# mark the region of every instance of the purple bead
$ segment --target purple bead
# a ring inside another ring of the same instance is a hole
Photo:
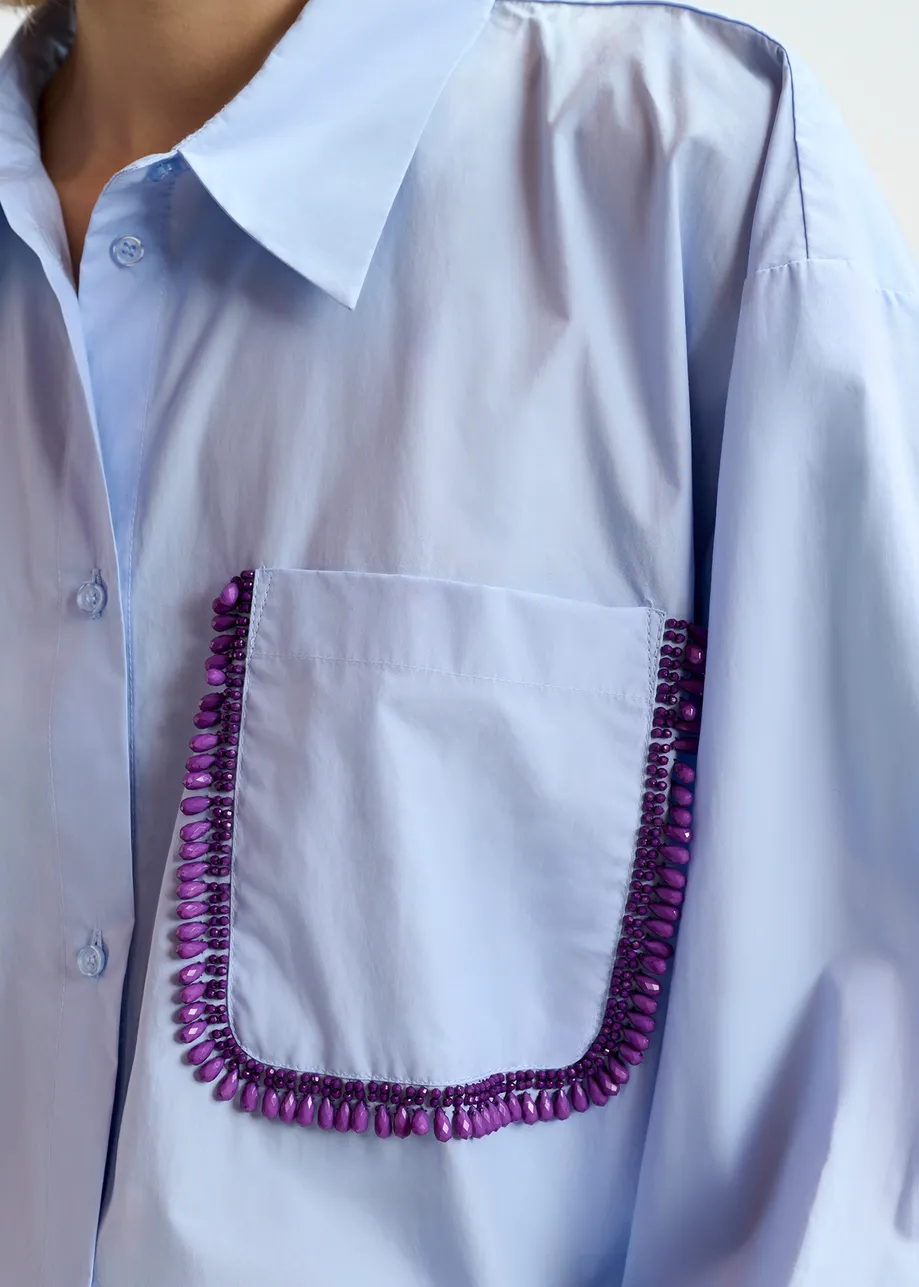
[[[678,864],[684,865],[690,861],[690,853],[688,849],[683,846],[673,845],[662,845],[659,850],[659,855],[661,859]]]
[[[192,881],[197,879],[208,871],[209,863],[205,862],[191,862],[183,864],[179,867],[176,874],[180,882]]]
[[[210,733],[201,733],[191,738],[189,744],[191,750],[197,752],[203,752],[211,750],[219,744],[220,739],[217,735]],[[193,837],[183,837],[184,838],[195,838]]]
[[[239,597],[239,586],[231,580],[223,589],[218,596],[218,600],[223,607],[232,608],[236,604]]]
[[[210,798],[206,796],[193,796],[185,799],[181,802],[180,807],[181,811],[187,816],[193,816],[204,812],[211,807],[211,803]]]
[[[215,616],[211,622],[211,627],[216,630],[221,631],[233,628],[237,625],[239,620],[236,616],[227,614]]]
[[[221,717],[217,711],[201,711],[194,716],[193,723],[198,729],[205,729],[213,727],[220,722]],[[208,781],[190,782],[186,778],[185,783],[186,787],[192,789],[196,787],[210,785],[210,779],[208,774],[190,775],[188,776],[206,778]],[[206,676],[207,682],[211,682],[209,678],[211,672],[209,671]]]
[[[685,650],[685,657],[687,662],[694,667],[698,667],[703,664],[705,657],[705,653],[702,647],[697,644],[688,644]]]
[[[178,903],[177,914],[182,920],[188,920],[202,915],[206,913],[208,909],[207,904],[195,901]]]
[[[603,1065],[599,1065],[594,1071],[593,1078],[601,1090],[608,1098],[618,1094],[619,1090],[619,1086],[609,1074]]]
[[[658,920],[664,921],[675,925],[680,919],[680,912],[678,908],[667,903],[650,903],[647,909],[648,915]]]
[[[213,782],[213,774],[206,772],[190,772],[185,775],[183,781],[185,788],[190,790],[210,787]]]
[[[226,682],[226,676],[222,670],[212,667],[207,667],[205,675],[205,682],[212,687],[218,687],[222,685]]]
[[[668,886],[675,889],[680,890],[684,889],[687,882],[685,873],[669,868],[663,867],[658,869],[657,874],[659,880]]]
[[[186,771],[193,772],[203,771],[209,769],[215,764],[216,758],[214,755],[197,755],[189,757],[186,761]]]
[[[421,1136],[428,1134],[430,1127],[430,1121],[427,1113],[423,1107],[417,1107],[413,1114],[411,1124],[411,1131],[414,1135]]]
[[[188,1062],[193,1065],[199,1065],[203,1063],[210,1057],[214,1050],[216,1044],[214,1040],[208,1039],[193,1047],[187,1054]]]
[[[643,1052],[624,1044],[619,1049],[620,1056],[629,1063],[636,1066],[642,1061],[643,1056]]]
[[[190,859],[194,860],[199,859],[207,853],[210,847],[209,843],[205,841],[200,841],[196,842],[181,844],[178,854],[184,859]]]
[[[520,1104],[522,1112],[522,1121],[528,1125],[534,1124],[538,1119],[538,1112],[531,1096],[529,1092],[524,1092],[520,1097]]]
[[[278,1116],[281,1121],[288,1124],[293,1121],[296,1110],[296,1097],[291,1089],[289,1090],[280,1101],[278,1112]]]
[[[394,1133],[400,1138],[407,1138],[411,1131],[411,1118],[408,1107],[404,1104],[400,1104],[396,1109],[393,1121],[393,1125]]]
[[[687,830],[691,827],[692,821],[692,814],[688,809],[676,807],[671,809],[670,816],[671,821],[676,828],[682,828]],[[691,838],[691,832],[686,839],[687,844]]]
[[[591,1102],[597,1106],[604,1106],[608,1101],[609,1096],[604,1092],[594,1076],[589,1076],[586,1080],[586,1085],[587,1093]]]
[[[582,1113],[588,1110],[589,1104],[588,1098],[583,1086],[578,1080],[572,1083],[570,1090],[570,1097],[571,1105],[575,1111]]]
[[[467,1110],[461,1106],[454,1109],[452,1129],[453,1137],[458,1140],[469,1140],[472,1136],[473,1132],[471,1120]]]
[[[232,1100],[237,1092],[238,1084],[238,1072],[236,1068],[232,1068],[225,1075],[217,1089],[218,1098],[222,1101],[226,1102]]]
[[[633,986],[637,988],[646,995],[653,998],[658,998],[662,990],[662,986],[658,980],[642,975],[637,975],[633,980]]]
[[[334,1119],[334,1129],[341,1133],[345,1133],[350,1130],[351,1122],[351,1112],[350,1103],[346,1100],[342,1100],[335,1112]]]
[[[205,1021],[195,1021],[184,1026],[179,1033],[180,1040],[184,1043],[190,1043],[196,1041],[206,1030],[209,1024]]]
[[[202,954],[205,949],[205,942],[200,940],[192,942],[180,942],[176,948],[176,955],[181,959],[193,959]]]
[[[555,1093],[553,1105],[554,1114],[556,1119],[564,1121],[569,1118],[571,1111],[571,1105],[568,1096],[563,1089],[558,1089]]]
[[[331,1100],[327,1095],[322,1100],[319,1108],[317,1120],[320,1128],[327,1131],[333,1129],[335,1118],[335,1114]]]
[[[237,645],[237,640],[234,634],[225,634],[212,639],[210,646],[213,653],[218,654],[224,654],[232,651]]]
[[[392,1132],[392,1124],[390,1111],[382,1104],[377,1107],[375,1115],[374,1126],[375,1132],[378,1137],[382,1139],[388,1138]]]
[[[666,962],[664,959],[649,955],[642,960],[642,968],[651,973],[662,977],[666,972]]]
[[[207,928],[202,922],[188,922],[179,926],[176,931],[176,938],[182,943],[191,943],[205,936]]]
[[[178,975],[179,982],[190,985],[196,982],[204,971],[204,966],[201,962],[181,968]]]
[[[618,1060],[611,1056],[608,1060],[607,1066],[609,1074],[613,1082],[618,1085],[622,1085],[628,1082],[630,1074],[628,1068]]]
[[[473,1137],[479,1139],[484,1137],[487,1132],[487,1124],[482,1114],[474,1107],[470,1111],[470,1119],[472,1126],[472,1133]]]
[[[220,1075],[225,1065],[225,1060],[222,1055],[218,1055],[205,1062],[199,1069],[197,1075],[202,1082],[212,1082]]]
[[[369,1112],[365,1101],[358,1101],[355,1106],[351,1114],[351,1130],[361,1135],[367,1131],[369,1124]]]
[[[695,771],[692,767],[681,762],[676,762],[673,767],[672,772],[672,776],[677,782],[687,786],[691,785],[695,780],[696,775]]]
[[[678,709],[681,720],[688,723],[691,723],[696,720],[699,714],[699,709],[697,705],[688,701],[684,701],[679,704]]]
[[[548,1094],[545,1090],[541,1090],[537,1096],[536,1105],[536,1110],[539,1120],[544,1122],[553,1120],[555,1115],[552,1103]]]
[[[196,982],[184,987],[180,992],[180,999],[184,1002],[194,1002],[205,994],[207,985],[203,983]],[[202,963],[199,967],[203,970],[204,967]]]
[[[185,1005],[180,1009],[178,1017],[180,1022],[184,1024],[188,1024],[193,1022],[205,1014],[206,1009],[205,1004],[194,1002]]]
[[[248,1081],[245,1086],[241,1098],[241,1107],[244,1112],[253,1112],[257,1106],[259,1095],[258,1084],[254,1081]]]
[[[211,829],[211,823],[207,821],[199,821],[192,823],[186,824],[181,827],[179,833],[181,838],[185,841],[197,841],[206,836]]]
[[[653,1019],[645,1015],[638,1013],[630,1013],[626,1021],[629,1027],[649,1036],[654,1032],[656,1024]]]
[[[315,1102],[312,1094],[308,1093],[302,1097],[296,1111],[295,1118],[296,1123],[303,1127],[308,1127],[313,1123],[315,1116]]]
[[[178,886],[177,893],[179,898],[184,899],[192,899],[207,891],[208,886],[205,882],[198,880],[182,881]]]
[[[673,803],[688,810],[694,801],[694,793],[685,786],[677,785],[672,786],[670,795]]]
[[[450,1122],[446,1113],[442,1107],[438,1106],[435,1111],[434,1116],[434,1134],[436,1139],[441,1142],[447,1142],[451,1137],[452,1132]]]
[[[687,845],[691,842],[693,833],[691,829],[687,827],[667,826],[664,829],[664,835],[669,839],[680,845]]]
[[[625,1029],[623,1036],[623,1042],[632,1048],[641,1051],[647,1050],[650,1044],[649,1038],[645,1033],[637,1031],[630,1027]]]
[[[646,928],[650,934],[662,939],[669,939],[673,937],[675,933],[674,926],[662,920],[656,919],[652,919],[644,922]]]
[[[502,1127],[512,1124],[513,1119],[509,1108],[505,1099],[500,1098],[495,1102],[495,1107]]]

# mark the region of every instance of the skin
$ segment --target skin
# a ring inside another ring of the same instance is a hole
[[[42,161],[59,197],[77,289],[84,242],[98,197],[108,180],[131,162],[152,154],[167,153],[216,114],[243,89],[302,11],[305,0],[166,0],[76,0],[77,28],[71,51],[46,88],[39,103],[38,124]]]

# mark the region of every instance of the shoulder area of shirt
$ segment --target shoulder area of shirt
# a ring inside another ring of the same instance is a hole
[[[835,102],[806,60],[777,33],[734,15],[729,9],[664,0],[495,0],[493,12],[546,17],[562,42],[589,40],[584,51],[593,77],[627,68],[633,92],[638,84],[665,119],[668,105],[673,123],[670,156],[702,149],[719,152],[725,177],[753,151],[761,154],[749,263],[750,275],[802,260],[847,261],[883,290],[919,295],[919,267],[873,173]]]

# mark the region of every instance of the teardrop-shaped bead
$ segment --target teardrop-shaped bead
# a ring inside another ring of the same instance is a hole
[[[520,1122],[522,1119],[522,1109],[517,1095],[510,1090],[505,1097],[505,1102],[510,1113],[511,1118],[513,1122]]]
[[[217,711],[201,711],[194,715],[193,722],[196,728],[203,729],[211,728],[220,723],[221,717]],[[210,785],[210,781],[188,781],[188,777],[209,779],[209,774],[199,774],[187,775],[185,782],[186,789],[194,789],[200,787],[206,787]],[[210,670],[206,676],[206,681],[209,681]]]
[[[315,1101],[312,1093],[306,1093],[301,1099],[295,1115],[295,1120],[301,1127],[307,1127],[311,1125],[315,1118]]]
[[[181,812],[187,816],[193,816],[206,811],[212,805],[209,796],[190,796],[183,800],[180,805]]]
[[[230,581],[223,589],[217,597],[220,603],[227,608],[232,608],[237,603],[239,596],[239,588],[236,582]]]
[[[487,1125],[483,1116],[475,1106],[470,1109],[470,1119],[472,1126],[472,1134],[473,1138],[480,1139],[486,1135]]]
[[[369,1124],[369,1111],[364,1101],[358,1101],[355,1106],[351,1114],[351,1130],[361,1135],[367,1131]]]
[[[204,971],[204,967],[203,963],[196,963],[184,967],[179,971],[178,978],[179,982],[185,985],[190,985],[195,983],[200,978]]]
[[[179,925],[176,930],[176,938],[182,943],[193,942],[204,937],[207,927],[203,922],[195,921],[191,921]]]
[[[603,1090],[595,1077],[591,1075],[586,1080],[586,1089],[591,1102],[597,1106],[604,1106],[608,1101],[608,1096]]]
[[[690,810],[678,807],[672,807],[670,811],[670,821],[673,826],[677,828],[690,828],[692,824],[693,816]],[[691,834],[686,842],[687,844],[691,838]]]
[[[351,1110],[349,1100],[342,1100],[335,1111],[334,1124],[335,1130],[341,1133],[345,1133],[350,1130],[351,1120]]]
[[[283,1122],[288,1124],[293,1122],[297,1106],[295,1093],[289,1089],[281,1101],[278,1114],[279,1119]]]
[[[647,909],[649,917],[672,924],[676,924],[680,918],[680,913],[678,908],[664,903],[651,903]]]
[[[238,642],[234,634],[223,634],[212,639],[210,645],[211,651],[216,654],[224,654],[230,652],[236,648]]]
[[[666,960],[650,955],[646,955],[642,962],[642,968],[646,970],[649,974],[653,974],[659,976],[663,976],[666,972],[667,967]]]
[[[179,835],[185,841],[198,841],[203,837],[207,836],[211,829],[211,823],[208,821],[200,821],[185,824],[180,828]]]
[[[188,1062],[196,1066],[205,1062],[211,1055],[215,1048],[216,1042],[212,1039],[208,1039],[195,1046],[187,1054]]]
[[[408,1107],[404,1104],[399,1104],[395,1111],[393,1121],[393,1125],[394,1133],[400,1138],[407,1138],[411,1131],[411,1118]]]
[[[599,1087],[608,1098],[613,1096],[619,1093],[619,1086],[613,1079],[605,1067],[601,1063],[594,1071],[593,1075]]]
[[[222,670],[210,666],[206,671],[205,676],[205,682],[212,687],[218,687],[224,684],[226,680],[226,676]]]
[[[694,801],[694,793],[686,787],[681,785],[673,785],[670,794],[671,801],[678,806],[688,810]]]
[[[525,1091],[519,1096],[522,1113],[522,1121],[528,1125],[534,1124],[538,1119],[538,1113],[530,1093]]]
[[[630,1074],[627,1067],[614,1057],[610,1056],[607,1062],[607,1066],[611,1079],[618,1085],[622,1085],[628,1082]]]
[[[221,1055],[217,1055],[208,1060],[199,1068],[197,1076],[203,1082],[209,1083],[215,1080],[223,1070],[225,1063],[225,1058]]]
[[[178,1019],[183,1024],[189,1024],[201,1018],[206,1012],[206,1005],[202,1002],[192,1002],[181,1007],[178,1013]]]
[[[220,738],[216,735],[212,733],[200,733],[190,739],[189,743],[189,747],[192,751],[199,752],[203,752],[208,751],[216,747],[220,742]]]
[[[324,1130],[332,1130],[334,1123],[335,1113],[330,1098],[326,1095],[322,1100],[318,1112],[317,1119],[319,1127]]]
[[[545,1089],[539,1092],[536,1102],[536,1110],[538,1118],[544,1122],[554,1120],[554,1109],[549,1095]]]
[[[623,1042],[634,1049],[642,1051],[648,1049],[650,1042],[649,1037],[644,1033],[628,1027],[623,1034]]]
[[[509,1107],[505,1099],[499,1098],[495,1103],[495,1108],[502,1126],[507,1126],[511,1124],[513,1120]]]
[[[180,1031],[179,1036],[182,1042],[188,1044],[194,1042],[206,1031],[208,1024],[206,1020],[197,1020],[184,1026]]]
[[[705,652],[703,648],[694,642],[693,644],[688,644],[685,650],[685,657],[687,662],[694,667],[699,667],[704,663],[705,657]]]
[[[662,990],[662,985],[657,979],[649,977],[645,975],[637,975],[633,980],[633,986],[640,990],[643,994],[653,998],[658,998]]]
[[[469,1140],[472,1136],[472,1126],[470,1117],[465,1107],[459,1106],[454,1109],[452,1128],[453,1138],[459,1140]]]
[[[216,761],[215,755],[196,755],[186,759],[186,771],[193,772],[204,771],[212,767]]]
[[[253,1112],[257,1106],[259,1095],[259,1090],[257,1082],[249,1080],[245,1086],[241,1098],[241,1107],[244,1112]]]
[[[651,1015],[655,1014],[658,1007],[658,1002],[650,997],[644,995],[640,993],[632,993],[630,999],[632,1006],[639,1011],[647,1015]]]
[[[238,1084],[238,1070],[235,1068],[231,1068],[221,1081],[217,1089],[218,1098],[222,1101],[226,1102],[232,1100],[237,1092]]]
[[[570,1088],[570,1097],[571,1105],[575,1111],[582,1113],[588,1110],[589,1104],[588,1098],[583,1086],[580,1081],[574,1081]]]
[[[685,888],[687,881],[685,873],[671,868],[662,867],[657,869],[657,876],[660,881],[670,887],[681,890]]]
[[[665,837],[672,842],[679,845],[688,846],[692,840],[693,836],[692,830],[688,827],[666,826],[664,830]]]
[[[427,1113],[424,1108],[419,1106],[415,1110],[412,1116],[411,1129],[412,1134],[419,1136],[423,1136],[428,1134],[430,1129],[430,1121]]]
[[[389,1137],[392,1132],[392,1123],[390,1113],[387,1107],[381,1104],[377,1107],[375,1115],[374,1126],[377,1137],[384,1139]]]
[[[182,959],[192,959],[201,955],[204,951],[206,946],[203,940],[198,940],[193,942],[182,942],[178,944],[175,950],[178,957]]]
[[[204,995],[206,991],[206,984],[198,982],[194,982],[181,989],[179,996],[183,1002],[193,1002]]]
[[[619,1054],[622,1059],[633,1065],[638,1065],[642,1060],[643,1056],[643,1052],[623,1043],[619,1048]]]
[[[227,699],[227,694],[207,694],[199,700],[199,710],[203,712],[206,711],[216,711],[221,709]]]
[[[176,874],[180,882],[195,880],[208,871],[209,862],[190,862],[181,865],[178,869]]]
[[[185,774],[183,780],[183,784],[186,789],[191,790],[210,787],[213,783],[213,775],[208,772],[190,772]],[[215,716],[215,721],[220,717]]]
[[[679,783],[683,785],[688,786],[695,782],[696,774],[695,770],[691,766],[679,761],[673,765],[672,774],[673,778]]]
[[[685,846],[669,845],[662,845],[659,850],[660,859],[684,865],[690,861],[690,852]]]
[[[179,917],[184,920],[190,920],[203,915],[208,911],[207,905],[201,902],[195,901],[179,903],[176,910]]]
[[[438,1106],[435,1110],[434,1115],[434,1134],[436,1139],[441,1142],[446,1142],[450,1140],[452,1132],[449,1119],[445,1111],[442,1107]]]
[[[554,1114],[557,1119],[563,1121],[569,1118],[571,1111],[571,1105],[567,1095],[563,1089],[558,1089],[555,1093],[553,1104]]]
[[[225,614],[215,616],[211,622],[212,629],[220,631],[226,630],[236,626],[239,619],[234,615]]]
[[[205,882],[198,880],[182,881],[178,886],[177,891],[177,896],[182,899],[192,899],[207,891],[208,886]]]
[[[654,889],[653,894],[656,899],[674,909],[679,909],[684,900],[684,896],[681,891],[663,886]]]
[[[651,934],[660,939],[669,939],[675,936],[675,929],[673,925],[665,921],[658,919],[651,919],[644,922],[646,930]]]

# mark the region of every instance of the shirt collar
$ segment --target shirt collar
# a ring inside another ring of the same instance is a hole
[[[387,218],[429,116],[453,69],[483,29],[495,0],[310,0],[249,84],[215,116],[176,149],[229,216],[263,246],[344,305],[354,308]],[[70,48],[75,30],[74,0],[52,0],[16,33],[0,62],[0,173],[34,167],[39,151],[34,115],[39,91]]]

